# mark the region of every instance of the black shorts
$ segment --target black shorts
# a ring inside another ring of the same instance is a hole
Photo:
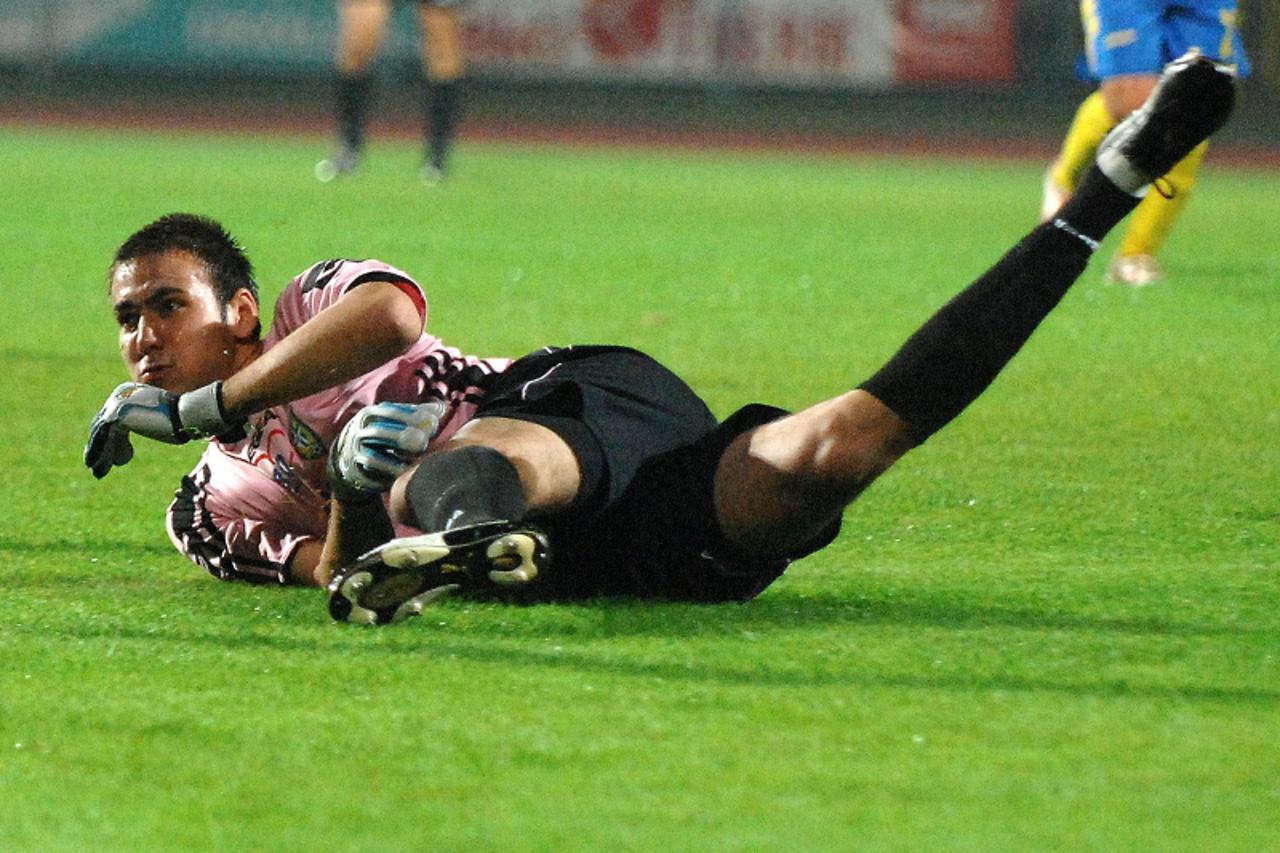
[[[784,558],[760,558],[736,547],[725,538],[714,518],[713,479],[722,453],[739,434],[786,414],[785,410],[754,403],[719,424],[704,402],[676,375],[643,353],[622,347],[578,346],[540,351],[520,359],[491,382],[475,417],[498,416],[537,422],[562,436],[578,458],[585,486],[572,508],[540,521],[551,537],[552,566],[535,592],[541,598],[566,599],[619,594],[697,601],[744,600],[756,596],[779,576],[792,560],[826,546],[840,530],[838,522],[805,547]]]

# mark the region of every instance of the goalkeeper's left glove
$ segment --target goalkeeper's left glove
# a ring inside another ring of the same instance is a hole
[[[419,404],[385,402],[363,407],[344,427],[330,449],[327,466],[328,477],[333,495],[339,500],[361,502],[367,501],[389,489],[396,479],[425,452],[447,409],[446,403],[435,401]]]
[[[122,383],[113,391],[93,420],[84,453],[84,461],[98,479],[104,477],[113,466],[126,464],[134,455],[128,434],[133,433],[171,444],[181,444],[193,438],[220,435],[230,432],[236,425],[229,420],[222,403],[221,381],[179,395],[151,385],[131,382]]]

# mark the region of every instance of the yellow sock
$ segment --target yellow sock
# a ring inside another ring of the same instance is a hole
[[[1119,250],[1119,255],[1154,255],[1164,243],[1174,222],[1187,202],[1208,146],[1207,140],[1195,148],[1161,180],[1160,185],[1166,189],[1172,189],[1173,198],[1165,198],[1154,186],[1135,210]]]
[[[1097,147],[1116,122],[1107,109],[1100,91],[1095,91],[1084,100],[1078,109],[1066,136],[1060,154],[1053,164],[1050,175],[1051,179],[1059,188],[1069,191],[1073,191],[1080,176],[1092,163]]]

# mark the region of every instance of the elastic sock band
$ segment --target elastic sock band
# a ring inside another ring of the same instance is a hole
[[[1055,221],[1060,220],[1075,229],[1075,233],[1098,243],[1140,203],[1141,199],[1117,187],[1096,165],[1085,172],[1073,194],[1055,215]]]
[[[1081,233],[1067,222],[1060,218],[1056,218],[1051,221],[1053,226],[1077,238],[1087,246],[1092,251],[1096,251],[1100,246],[1100,242]]]

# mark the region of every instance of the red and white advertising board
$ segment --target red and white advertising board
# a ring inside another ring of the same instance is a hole
[[[1016,0],[899,0],[897,14],[899,24],[895,78],[900,82],[914,84],[946,82],[1002,82],[1012,80],[1015,72],[1015,26]]]
[[[1013,0],[472,0],[466,7],[465,37],[472,63],[480,68],[532,76],[695,82],[722,82],[834,87],[887,87],[899,83],[1006,80],[1013,74]]]

